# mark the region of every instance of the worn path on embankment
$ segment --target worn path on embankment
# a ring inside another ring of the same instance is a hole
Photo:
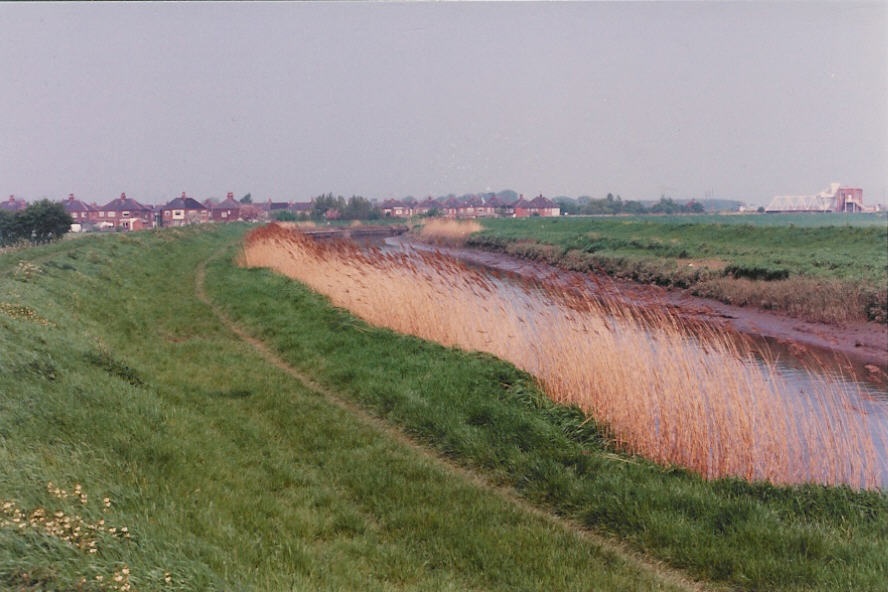
[[[298,371],[262,341],[251,335],[247,329],[228,317],[222,309],[213,302],[206,289],[205,282],[207,263],[222,252],[217,253],[199,265],[195,274],[195,293],[197,298],[209,308],[222,324],[241,340],[248,344],[267,362],[299,382],[306,388],[324,397],[327,402],[340,408],[380,433],[432,461],[441,469],[454,477],[490,492],[528,514],[543,518],[560,527],[572,531],[599,548],[609,552],[626,562],[650,574],[667,585],[690,591],[718,590],[722,588],[693,580],[683,573],[633,550],[618,539],[600,534],[540,509],[525,500],[511,488],[495,484],[480,474],[460,466],[413,440],[400,430],[369,413],[342,395],[318,383],[309,376]]]

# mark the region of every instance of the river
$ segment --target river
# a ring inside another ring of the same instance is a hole
[[[822,394],[825,385],[836,391],[836,402],[849,417],[862,423],[871,436],[880,487],[888,490],[888,383],[884,380],[886,359],[882,358],[882,366],[872,364],[877,360],[871,355],[855,359],[826,347],[820,341],[803,339],[811,336],[811,330],[794,333],[789,327],[798,326],[799,322],[785,319],[782,325],[770,323],[771,332],[755,332],[756,325],[748,320],[739,327],[753,330],[742,331],[732,327],[730,331],[756,354],[750,358],[759,371],[787,385],[783,392],[790,398],[788,404],[802,414],[818,409],[808,397],[815,392]],[[662,306],[676,308],[692,303],[685,316],[701,322],[735,319],[741,314],[751,312],[732,310],[729,316],[722,312],[712,312],[712,303],[702,309],[699,301],[678,298],[661,289],[639,291],[635,286],[607,281],[584,274],[555,270],[551,267],[507,256],[467,249],[432,246],[395,237],[386,239],[380,246],[385,250],[402,252],[421,251],[443,252],[493,276],[502,289],[516,297],[527,292],[511,290],[509,284],[531,281],[563,286],[571,290],[587,290],[591,295],[605,290],[609,298],[619,297],[643,306]],[[843,421],[834,416],[821,421]],[[695,324],[691,322],[689,330],[692,339]],[[652,291],[659,297],[652,299]]]

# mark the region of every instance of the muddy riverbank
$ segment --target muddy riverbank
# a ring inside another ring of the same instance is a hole
[[[418,250],[436,250],[456,257],[472,265],[479,265],[500,272],[514,274],[528,279],[547,280],[557,279],[568,283],[580,281],[593,283],[597,290],[633,303],[669,308],[681,317],[713,324],[763,341],[782,358],[801,364],[813,364],[827,365],[845,369],[856,377],[882,385],[888,384],[888,326],[870,322],[848,323],[837,325],[806,321],[769,311],[727,304],[691,295],[687,291],[672,289],[557,269],[551,266],[502,254],[464,248],[457,248],[426,244],[407,236],[389,240],[400,242]]]

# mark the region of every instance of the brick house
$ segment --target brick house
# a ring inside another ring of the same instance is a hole
[[[154,212],[153,208],[142,204],[133,199],[127,197],[125,193],[121,193],[120,197],[102,206],[96,208],[95,221],[100,228],[130,230],[137,230],[154,227]]]
[[[313,204],[310,202],[292,202],[289,207],[289,211],[293,213],[297,217],[307,218],[311,216]]]
[[[514,216],[518,218],[535,216],[544,217],[556,217],[561,215],[560,208],[556,203],[541,195],[528,202],[522,198],[514,204]]]
[[[388,217],[407,218],[414,214],[413,209],[410,204],[407,204],[399,200],[389,199],[384,201],[380,207],[384,216]]]
[[[17,199],[14,195],[10,195],[7,201],[3,202],[0,202],[0,209],[9,212],[15,212],[23,210],[27,208],[27,202],[23,199]]]
[[[459,211],[463,204],[459,199],[454,196],[450,196],[444,200],[440,207],[440,212],[446,217],[451,218],[455,218],[459,215]]]
[[[62,202],[66,211],[71,217],[73,221],[72,228],[75,232],[83,229],[84,226],[94,224],[97,218],[97,211],[95,207],[81,200],[75,198],[74,194],[69,194],[68,198]]]
[[[172,200],[160,208],[160,224],[165,227],[174,226],[180,226],[207,222],[209,218],[209,209],[193,198],[189,197],[183,192],[181,196]]]
[[[240,212],[242,204],[233,198],[233,192],[228,192],[226,199],[219,203],[213,203],[208,200],[203,204],[208,208],[209,214],[209,220],[213,222],[223,222],[236,221],[240,219]]]
[[[442,207],[440,203],[428,196],[424,201],[414,205],[413,210],[415,215],[428,215],[432,213],[441,213]]]
[[[473,195],[466,199],[460,212],[460,216],[473,218],[480,217],[492,217],[496,214],[494,205],[488,203],[482,195]]]
[[[493,195],[486,200],[486,204],[493,209],[495,215],[509,217],[514,217],[514,203],[509,202],[495,195]]]
[[[254,204],[258,210],[260,219],[265,220],[271,220],[276,212],[288,211],[290,207],[290,202],[272,202],[270,198],[265,202],[261,202]]]

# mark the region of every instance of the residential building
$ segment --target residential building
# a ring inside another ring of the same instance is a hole
[[[561,215],[560,207],[553,201],[540,195],[532,200],[528,201],[522,198],[514,204],[514,216],[517,218],[537,216],[544,217],[556,217]]]
[[[298,217],[303,217],[305,218],[310,217],[312,209],[313,204],[310,202],[292,202],[289,207],[289,211]]]
[[[27,208],[27,202],[23,199],[17,199],[14,195],[10,195],[7,201],[3,202],[0,202],[0,209],[9,212],[15,212],[23,210]]]
[[[209,220],[209,210],[202,204],[191,197],[187,197],[184,191],[181,196],[172,200],[160,208],[160,215],[161,225],[166,227],[171,226],[180,226],[192,224],[204,223]]]
[[[127,197],[125,193],[121,193],[120,197],[97,208],[95,220],[100,229],[137,230],[154,227],[154,208],[146,206],[133,199]]]
[[[398,200],[392,199],[388,199],[381,204],[380,208],[384,217],[390,217],[407,218],[414,214],[413,208],[410,205]]]
[[[289,210],[290,206],[290,202],[272,202],[270,198],[265,202],[259,202],[254,204],[258,210],[260,219],[269,220],[273,218],[275,212]]]
[[[97,211],[95,207],[79,199],[76,199],[72,192],[62,203],[66,211],[71,217],[73,221],[72,227],[72,231],[77,232],[83,230],[85,226],[91,225],[97,220]]]
[[[207,208],[209,212],[209,220],[215,222],[223,222],[236,221],[240,219],[241,202],[235,200],[232,192],[228,192],[225,200],[218,203],[213,203],[210,199],[203,203]]]

